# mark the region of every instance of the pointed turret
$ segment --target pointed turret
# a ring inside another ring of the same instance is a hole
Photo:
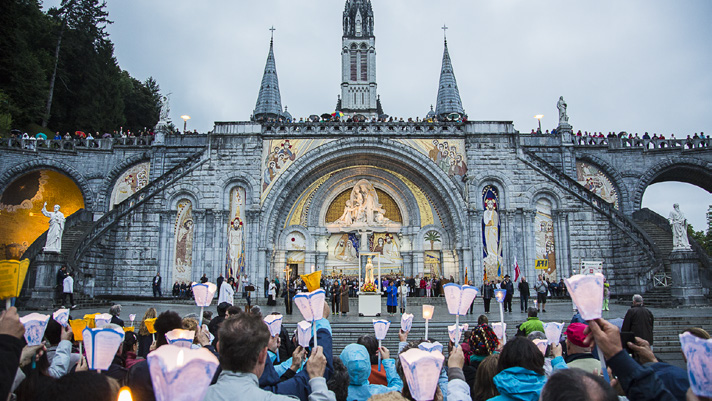
[[[357,38],[365,38],[373,36],[373,12],[371,2],[370,0],[347,0],[345,6],[343,17],[343,21],[344,37]]]
[[[343,16],[341,97],[337,104],[337,109],[349,117],[358,115],[368,119],[377,117],[383,113],[377,93],[376,72],[376,59],[373,10],[370,0],[346,0]]]
[[[437,99],[435,113],[440,118],[448,115],[452,113],[457,113],[465,117],[465,112],[463,108],[452,65],[447,46],[447,41],[445,38],[444,43],[444,50]]]
[[[278,119],[283,116],[279,86],[273,49],[273,38],[271,38],[269,52],[255,109],[252,118],[254,120]]]

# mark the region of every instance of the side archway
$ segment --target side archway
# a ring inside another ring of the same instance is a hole
[[[712,193],[712,163],[699,159],[688,157],[672,157],[657,164],[651,168],[644,174],[640,177],[633,199],[633,204],[635,211],[640,210],[644,193],[649,185],[661,182],[670,181],[676,181],[685,182],[700,187],[711,193]]]

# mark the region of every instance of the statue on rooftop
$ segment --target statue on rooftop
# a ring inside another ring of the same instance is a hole
[[[567,108],[567,104],[564,100],[562,95],[560,98],[557,103],[557,107],[559,111],[559,125],[568,124]]]

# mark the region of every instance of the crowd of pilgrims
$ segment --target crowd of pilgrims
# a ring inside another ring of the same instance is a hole
[[[398,351],[381,347],[373,334],[353,334],[355,342],[348,345],[337,355],[333,353],[329,306],[324,303],[324,318],[314,323],[319,347],[302,348],[284,323],[278,335],[272,336],[258,305],[245,310],[225,302],[218,304],[216,317],[209,310],[203,313],[203,326],[198,328],[198,316],[193,313],[182,317],[172,310],[158,314],[155,308],[148,308],[139,324],[137,332],[128,331],[107,371],[88,371],[85,356],[81,355],[70,326],[63,327],[50,317],[41,346],[26,346],[23,334],[25,330],[13,306],[0,315],[0,400],[116,400],[120,386],[129,386],[134,400],[154,400],[155,396],[146,357],[152,351],[167,344],[166,334],[174,329],[195,330],[192,348],[205,348],[219,358],[220,365],[203,400],[299,400],[303,401],[430,400],[470,401],[493,400],[617,400],[626,397],[631,400],[663,400],[706,399],[692,394],[685,370],[665,363],[656,357],[649,342],[641,337],[623,345],[618,327],[603,319],[585,322],[576,313],[565,329],[560,342],[542,346],[537,340],[547,339],[535,308],[530,308],[528,320],[520,325],[516,336],[503,341],[496,335],[485,314],[472,323],[461,344],[449,343],[444,347],[432,339],[412,338],[407,331],[398,330]],[[408,383],[400,357],[415,348],[444,353],[447,357],[433,394],[421,394],[418,382]],[[113,305],[111,309],[111,327],[122,328],[121,305]],[[599,348],[607,363],[610,381],[605,380],[594,346]],[[697,337],[709,339],[709,334],[700,327],[685,330]],[[154,334],[150,333],[145,320],[155,318]]]
[[[578,130],[575,134],[573,140],[574,144],[585,145],[591,145],[606,144],[605,139],[612,139],[614,138],[631,140],[634,147],[649,147],[648,141],[662,141],[671,140],[670,146],[677,146],[674,141],[680,139],[684,140],[683,148],[691,149],[697,147],[708,147],[706,139],[708,139],[704,132],[689,134],[684,138],[676,138],[674,133],[667,137],[663,134],[653,133],[652,137],[647,131],[641,136],[637,133],[634,134],[623,131],[617,133],[609,132],[605,136],[603,132],[591,132]],[[542,135],[557,134],[557,130],[552,128],[551,133],[548,129],[543,133],[539,130],[532,129],[530,134],[537,134]],[[659,147],[666,147],[666,142],[661,142]],[[601,143],[600,139],[604,139]]]
[[[380,283],[374,283],[376,289],[382,288],[381,296],[387,298],[387,311],[391,316],[399,311],[403,313],[407,306],[407,299],[413,297],[444,297],[443,285],[456,280],[451,276],[448,280],[442,276],[394,277],[388,275],[381,277]],[[319,287],[325,290],[327,300],[331,307],[331,313],[345,315],[350,312],[349,299],[357,297],[359,290],[359,277],[341,275],[334,277],[321,277]],[[529,295],[534,293],[538,302],[538,310],[546,312],[545,307],[547,298],[569,298],[564,280],[552,281],[546,276],[539,275],[532,288],[524,279],[518,284],[516,290],[520,297],[520,312],[527,312]],[[268,306],[275,306],[279,298],[283,299],[287,314],[293,314],[292,299],[298,293],[308,292],[306,284],[300,277],[289,280],[289,285],[285,285],[279,278],[270,279],[265,277],[261,289]],[[508,295],[505,300],[505,311],[512,311],[512,300],[515,290],[509,275],[505,275],[504,280],[499,279],[486,281],[478,290],[484,300],[484,312],[490,313],[490,300],[494,298],[494,289],[507,289]],[[246,277],[236,280],[232,277],[228,280],[221,274],[216,280],[219,294],[221,285],[228,284],[233,288],[233,292],[241,295],[251,305],[252,290],[246,292],[250,282]],[[193,299],[190,283],[175,281],[172,288],[172,297],[178,299]],[[204,273],[200,280],[201,283],[208,283],[209,279]],[[474,302],[468,312],[473,314]]]

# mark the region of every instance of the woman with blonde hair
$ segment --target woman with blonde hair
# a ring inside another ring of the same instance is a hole
[[[155,308],[152,307],[147,309],[141,322],[138,333],[138,356],[145,358],[150,351],[150,348],[153,341],[153,335],[149,332],[145,322],[148,319],[152,319],[157,317],[157,312]]]

